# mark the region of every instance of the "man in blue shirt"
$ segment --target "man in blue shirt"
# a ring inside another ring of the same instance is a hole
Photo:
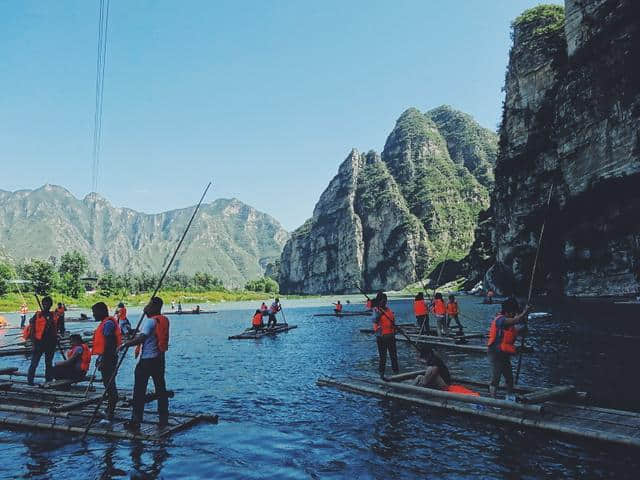
[[[139,334],[131,340],[123,344],[123,348],[130,346],[139,346],[136,350],[137,362],[135,370],[135,379],[133,397],[133,409],[131,421],[125,424],[126,429],[138,430],[143,418],[147,385],[149,378],[153,379],[158,405],[159,424],[162,428],[168,424],[168,399],[165,381],[165,352],[168,347],[168,319],[161,314],[163,302],[160,297],[153,297],[144,309],[147,318],[142,323]]]
[[[107,414],[107,418],[110,422],[113,418],[118,396],[115,377],[112,380],[118,361],[117,353],[120,341],[119,328],[114,318],[109,316],[107,305],[103,302],[98,302],[92,306],[92,312],[95,320],[101,322],[94,334],[93,349],[93,354],[99,356],[96,362],[101,372],[102,380],[106,390],[108,399]]]

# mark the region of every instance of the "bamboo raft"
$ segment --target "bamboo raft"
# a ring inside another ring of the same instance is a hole
[[[0,425],[11,428],[60,432],[82,436],[95,408],[102,396],[102,388],[92,387],[89,392],[85,384],[87,379],[81,382],[61,381],[51,382],[35,386],[28,386],[25,381],[15,377],[26,376],[15,368],[0,370],[0,376],[9,378],[0,382]],[[145,415],[139,431],[132,432],[125,429],[124,424],[131,416],[131,392],[119,390],[120,399],[117,405],[113,422],[107,425],[101,425],[98,419],[87,432],[88,435],[112,438],[159,442],[177,432],[201,423],[218,423],[218,415],[170,412],[168,426],[159,427],[157,412],[145,410]],[[157,396],[153,393],[147,394],[146,403],[156,400]],[[172,392],[167,392],[171,398]]]
[[[33,352],[33,346],[31,340],[23,341],[25,340],[3,346],[0,346],[0,357],[15,356],[25,355],[28,356]],[[60,343],[56,345],[56,353],[61,348],[65,351],[71,348],[69,336],[65,336],[60,339]],[[90,349],[92,346],[92,342],[93,338],[92,335],[86,335],[87,332],[83,332],[83,341]]]
[[[263,328],[259,330],[255,330],[251,328],[247,329],[243,332],[237,335],[233,335],[228,337],[229,340],[234,339],[254,339],[261,338],[267,336],[271,336],[297,328],[297,325],[293,325],[285,323],[280,324],[276,324],[276,326],[271,328]]]
[[[172,311],[162,312],[163,315],[191,315],[210,314],[214,314],[219,313],[216,311],[201,310],[197,312],[195,311]]]
[[[635,447],[640,447],[640,413],[587,406],[570,402],[582,396],[571,385],[548,388],[523,387],[514,389],[517,394],[518,402],[507,401],[502,397],[496,399],[486,396],[487,382],[479,382],[463,378],[454,378],[452,382],[480,391],[480,397],[415,386],[413,381],[417,375],[423,374],[425,370],[421,370],[387,377],[386,381],[375,379],[355,379],[339,380],[331,378],[322,378],[317,381],[317,385],[332,387],[345,391],[387,399],[393,399],[423,406],[439,408],[453,412],[475,416],[496,422],[543,430],[591,440],[596,440]]]
[[[396,340],[404,342],[412,341],[417,344],[422,344],[437,347],[448,348],[466,352],[480,353],[487,354],[487,347],[484,342],[474,343],[469,343],[469,340],[480,340],[487,336],[483,333],[479,332],[457,335],[447,335],[443,336],[431,335],[420,335],[417,333],[419,329],[413,324],[399,325],[408,336],[409,340],[402,334],[396,334]],[[372,329],[361,329],[360,332],[370,334],[374,333]]]
[[[339,317],[362,316],[371,316],[373,312],[369,311],[350,311],[346,312],[337,313],[339,312],[329,313],[321,313],[312,315],[315,317]]]

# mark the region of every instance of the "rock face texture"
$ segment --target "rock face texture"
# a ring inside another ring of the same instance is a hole
[[[640,84],[640,2],[632,0],[566,0],[566,23],[562,7],[541,6],[527,11],[513,23],[513,42],[506,79],[506,96],[500,135],[500,148],[495,173],[495,187],[491,198],[492,236],[495,264],[487,273],[485,281],[502,292],[526,293],[541,225],[546,217],[546,231],[535,283],[537,290],[547,290],[568,295],[603,295],[632,293],[637,289],[640,254]],[[554,189],[550,209],[545,207],[550,189]]]
[[[173,251],[191,216],[193,208],[182,209],[151,215],[124,208],[115,208],[100,196],[91,193],[81,201],[60,186],[46,185],[38,189],[13,192],[0,191],[0,247],[5,254],[16,260],[57,257],[75,249],[85,254],[89,260],[90,268],[100,272],[107,269],[117,272],[132,271],[147,271],[160,272]],[[247,280],[261,276],[267,263],[275,261],[289,236],[276,220],[236,200],[220,199],[202,206],[173,267],[174,271],[183,273],[208,272],[223,280],[227,286],[243,286]]]
[[[489,172],[495,160],[497,137],[475,123],[471,117],[448,107],[441,107],[425,114],[412,108],[402,114],[388,138],[381,156],[373,152],[362,154],[354,149],[339,168],[338,173],[321,196],[314,210],[313,217],[293,233],[285,246],[281,257],[279,278],[281,291],[288,293],[333,293],[356,292],[359,286],[368,290],[400,288],[423,277],[436,260],[446,255],[461,258],[471,246],[478,212],[488,206],[488,187],[491,183]],[[449,154],[456,151],[455,160]]]

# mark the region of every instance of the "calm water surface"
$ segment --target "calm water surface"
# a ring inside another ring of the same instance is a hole
[[[347,393],[314,385],[318,376],[376,376],[377,356],[374,337],[358,332],[371,324],[368,317],[337,319],[328,317],[312,318],[313,314],[329,310],[329,299],[284,302],[286,320],[299,328],[276,337],[253,340],[226,340],[246,327],[258,302],[217,305],[218,315],[171,317],[171,345],[167,359],[167,385],[177,393],[170,405],[170,409],[220,414],[220,424],[199,426],[176,435],[161,446],[91,438],[84,442],[70,436],[0,430],[0,442],[5,461],[0,462],[0,478],[127,478],[134,470],[153,478],[292,478],[496,478],[639,478],[640,458],[638,451],[497,425],[436,410]],[[554,319],[531,323],[532,343],[537,352],[523,359],[522,383],[534,385],[573,383],[605,405],[640,410],[636,352],[640,339],[621,338],[617,333],[640,335],[635,309],[587,306],[555,308]],[[441,351],[454,374],[486,379],[489,373],[486,356]],[[467,331],[486,329],[497,306],[484,306],[475,297],[459,297]],[[401,372],[419,366],[415,354],[406,343],[398,343]],[[413,321],[410,300],[394,300],[390,304],[402,322]],[[133,363],[129,358],[119,373],[118,386],[131,387]],[[27,360],[15,357],[0,359],[0,367],[17,366],[26,371]],[[361,309],[363,305],[346,305],[346,309]],[[91,324],[83,323],[75,326],[87,330]]]

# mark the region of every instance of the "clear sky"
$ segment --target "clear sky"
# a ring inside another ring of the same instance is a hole
[[[471,114],[482,124],[495,130],[500,117],[504,76],[510,44],[510,21],[525,9],[541,2],[530,0],[419,0],[411,1],[339,0],[305,1],[111,0],[104,94],[103,133],[99,192],[114,204],[152,213],[195,204],[206,181],[213,179],[215,187],[209,198],[234,197],[274,216],[290,231],[309,217],[318,198],[351,148],[380,150],[397,117],[411,105],[424,110],[446,103]],[[81,198],[90,191],[97,45],[98,0],[0,0],[0,189],[15,190],[50,183],[62,185]]]

